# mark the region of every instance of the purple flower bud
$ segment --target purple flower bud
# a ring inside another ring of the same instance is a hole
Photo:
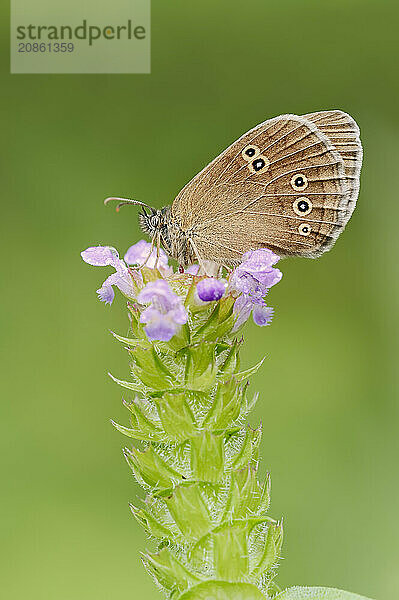
[[[150,306],[143,310],[140,317],[140,322],[145,323],[147,327],[143,327],[148,337],[151,340],[169,341],[177,332],[179,326],[187,322],[188,315],[179,296],[172,291],[167,281],[160,279],[153,282],[149,282],[140,292],[137,299],[141,304],[145,304],[150,303]]]
[[[226,282],[213,277],[208,277],[199,281],[197,285],[197,292],[200,300],[207,302],[216,301],[220,299],[224,295],[226,288]]]
[[[98,246],[96,247],[90,247],[81,253],[82,259],[87,263],[94,266],[113,266],[116,272],[108,277],[97,291],[100,300],[108,304],[112,304],[115,295],[113,286],[118,287],[121,292],[127,297],[132,298],[135,296],[135,289],[131,275],[124,261],[119,258],[119,254],[115,248],[107,246]]]

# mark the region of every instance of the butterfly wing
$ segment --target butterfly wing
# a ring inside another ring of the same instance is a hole
[[[172,204],[172,214],[180,223],[196,252],[202,258],[233,266],[240,261],[243,253],[251,249],[268,247],[281,256],[294,255],[316,257],[331,247],[351,216],[358,195],[361,160],[361,147],[357,125],[350,116],[340,111],[327,111],[303,116],[285,115],[266,121],[243,135],[216,158],[185,186]]]
[[[315,123],[319,130],[327,136],[331,143],[339,153],[343,160],[349,189],[349,200],[347,210],[348,211],[347,220],[350,218],[356,205],[360,184],[360,173],[362,164],[363,152],[360,140],[360,133],[358,125],[352,117],[346,113],[338,110],[324,111],[304,115],[304,118]]]

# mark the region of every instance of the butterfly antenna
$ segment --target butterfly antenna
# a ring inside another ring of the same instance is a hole
[[[116,211],[119,212],[120,208],[125,205],[138,205],[147,208],[151,210],[151,206],[150,208],[146,203],[139,201],[127,198],[111,197],[109,197],[104,200],[104,203],[106,206],[109,202],[113,201],[117,201],[118,203],[116,207]]]

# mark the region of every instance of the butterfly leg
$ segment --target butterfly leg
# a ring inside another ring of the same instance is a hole
[[[154,267],[155,270],[157,268],[160,256],[160,234],[161,233],[157,232],[156,237],[157,238],[156,247],[157,252],[156,253],[156,259]],[[155,236],[154,237],[155,239]]]
[[[216,262],[202,259],[197,248],[195,244],[191,238],[188,239],[194,251],[195,255],[198,260],[200,267],[198,274],[199,275],[213,276],[217,276],[220,266]]]
[[[151,246],[148,254],[143,264],[139,265],[137,268],[137,270],[139,270],[143,268],[147,263],[149,259],[151,256],[155,243],[155,236],[154,236],[151,241]]]

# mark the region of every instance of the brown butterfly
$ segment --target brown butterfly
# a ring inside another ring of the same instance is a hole
[[[362,160],[362,148],[357,124],[351,116],[339,110],[312,113],[302,116],[287,114],[265,121],[243,135],[200,172],[180,191],[172,205],[158,210],[138,201],[120,198],[109,198],[105,201],[120,200],[118,208],[125,204],[139,204],[143,208],[139,217],[141,228],[152,237],[153,244],[162,244],[166,252],[183,267],[195,262],[213,261],[220,265],[234,266],[240,263],[242,255],[249,250],[266,247],[281,256],[296,255],[315,258],[331,248],[351,216],[356,204]]]

